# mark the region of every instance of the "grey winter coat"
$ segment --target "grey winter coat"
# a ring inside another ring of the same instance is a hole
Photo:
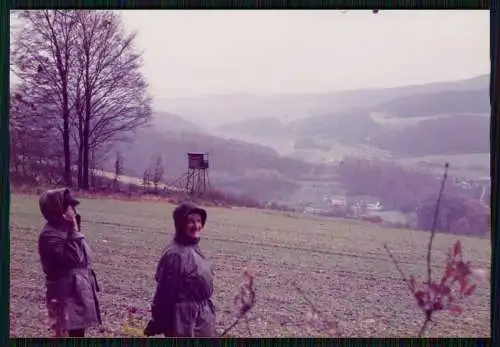
[[[38,248],[42,266],[46,279],[46,294],[47,306],[52,323],[52,328],[58,332],[77,329],[82,329],[102,323],[97,296],[99,289],[95,273],[91,265],[91,256],[89,246],[82,233],[72,231],[72,225],[62,217],[63,211],[63,195],[66,189],[47,190],[41,197],[39,202],[41,211],[47,222],[39,235]],[[81,218],[77,214],[77,221],[79,225]]]
[[[214,290],[213,285],[213,273],[211,265],[201,252],[196,241],[186,239],[182,234],[186,216],[195,211],[202,215],[202,222],[204,226],[206,219],[206,212],[190,204],[182,204],[174,212],[174,218],[176,229],[176,236],[173,241],[165,250],[157,267],[156,275],[157,287],[152,306],[152,319],[145,330],[146,336],[161,334],[172,337],[211,337],[216,336],[215,323],[215,310],[211,298]]]

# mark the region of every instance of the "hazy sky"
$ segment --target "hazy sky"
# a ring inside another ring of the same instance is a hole
[[[287,93],[320,92],[379,86],[384,87],[467,78],[489,72],[489,11],[382,11],[375,15],[370,11],[350,11],[343,13],[337,10],[295,11],[201,11],[136,10],[132,11],[121,11],[127,30],[138,30],[138,47],[144,52],[145,72],[151,85],[151,93],[158,98],[199,94],[226,93]]]
[[[489,10],[464,11],[382,11],[375,15],[367,10],[342,12],[338,10],[290,11],[227,10],[223,11],[183,10],[130,10],[120,11],[127,31],[138,30],[137,47],[144,52],[144,70],[151,87],[151,94],[158,98],[226,93],[251,93],[255,94],[324,92],[371,87],[387,87],[467,78],[489,73]]]

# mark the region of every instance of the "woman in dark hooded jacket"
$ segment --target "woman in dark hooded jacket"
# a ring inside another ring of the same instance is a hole
[[[68,189],[56,189],[47,191],[41,195],[39,202],[41,212],[47,221],[39,236],[38,247],[41,263],[46,279],[46,300],[51,327],[55,332],[56,337],[84,337],[86,328],[95,325],[102,324],[96,291],[99,291],[95,274],[91,266],[90,249],[84,235],[80,232],[81,218],[76,212],[76,207],[80,202],[73,198]]]
[[[202,254],[198,245],[200,234],[206,222],[207,214],[205,210],[188,203],[183,203],[174,210],[173,215],[175,226],[175,238],[165,250],[158,264],[156,275],[157,287],[152,306],[152,318],[143,333],[147,336],[163,334],[168,337],[211,337],[216,336],[215,323],[215,311],[211,299],[213,292],[213,273],[211,265]]]

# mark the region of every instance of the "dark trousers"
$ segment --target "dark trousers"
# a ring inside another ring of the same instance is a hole
[[[69,337],[84,337],[85,335],[85,329],[77,329],[75,330],[69,330],[68,333]]]

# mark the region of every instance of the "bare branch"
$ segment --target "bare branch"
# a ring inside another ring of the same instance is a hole
[[[429,285],[432,281],[431,265],[432,265],[431,259],[432,245],[435,234],[438,221],[440,204],[445,185],[448,175],[448,171],[449,165],[447,162],[445,165],[445,169],[442,180],[440,189],[436,203],[431,233],[428,245],[427,258],[427,263],[428,281]]]
[[[254,276],[248,271],[244,271],[244,280],[240,288],[240,292],[235,298],[235,303],[240,306],[238,308],[238,313],[235,321],[225,329],[220,335],[220,337],[223,337],[239,323],[241,319],[245,318],[249,311],[254,307],[255,303],[256,295],[254,287]],[[246,320],[247,325],[249,320]]]

